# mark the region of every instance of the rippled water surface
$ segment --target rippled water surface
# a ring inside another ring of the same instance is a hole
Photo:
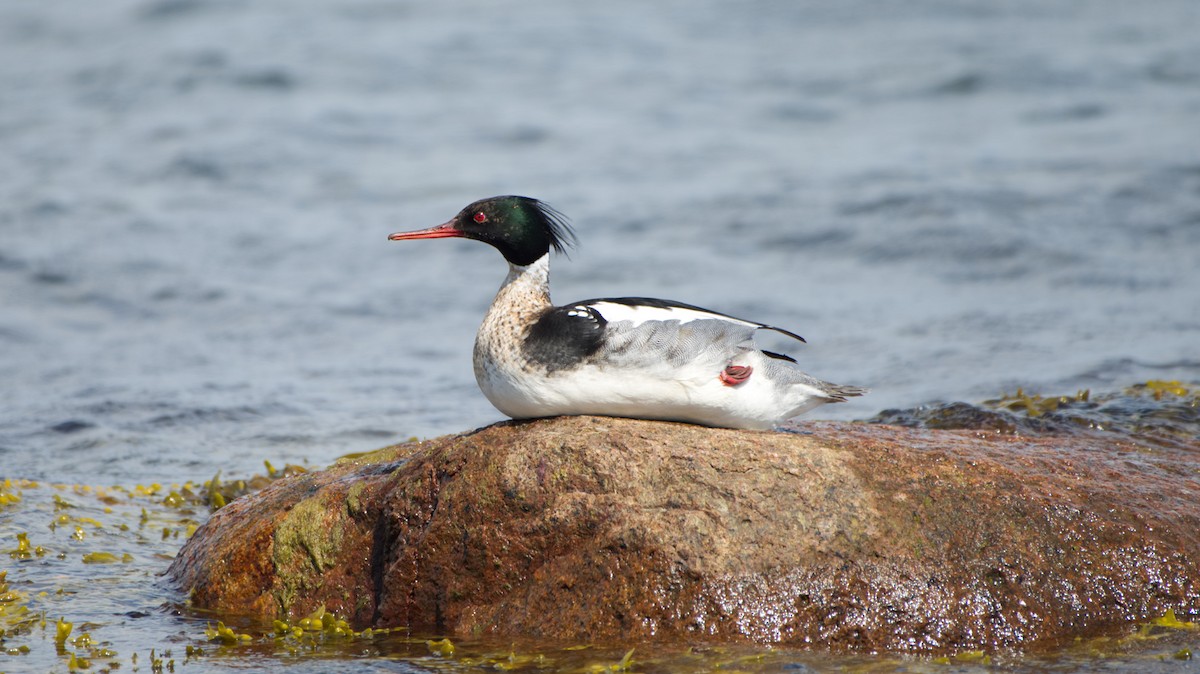
[[[667,297],[794,329],[809,346],[780,343],[818,377],[872,387],[869,396],[810,415],[846,419],[937,401],[976,401],[1008,392],[1113,391],[1146,379],[1200,380],[1200,5],[1191,0],[877,4],[864,2],[501,2],[113,0],[101,3],[8,2],[0,12],[0,476],[60,484],[136,486],[262,472],[262,461],[316,464],[406,438],[457,432],[500,419],[475,387],[469,359],[474,330],[504,274],[504,261],[489,247],[466,241],[387,242],[388,232],[439,224],[474,198],[518,192],[547,200],[573,219],[582,246],[554,266],[556,300],[623,294]],[[0,550],[31,526],[47,537],[39,513],[54,504],[41,486],[0,514]],[[164,613],[139,621],[150,634],[175,630]],[[6,562],[10,581],[36,567]],[[162,597],[145,593],[133,603],[154,607]],[[164,565],[139,556],[142,574]]]

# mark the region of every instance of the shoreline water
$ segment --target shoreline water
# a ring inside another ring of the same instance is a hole
[[[319,671],[332,659],[352,658],[369,669],[389,662],[407,672],[452,667],[458,671],[484,671],[502,661],[549,669],[616,664],[631,646],[641,669],[699,667],[735,662],[752,671],[777,671],[798,666],[870,669],[890,660],[896,671],[921,671],[942,661],[981,669],[1001,663],[1015,671],[1089,671],[1099,662],[1112,671],[1144,671],[1147,662],[1169,663],[1195,645],[1195,631],[1183,625],[1194,616],[1131,623],[1127,630],[1074,646],[1040,648],[1034,653],[964,651],[949,657],[836,655],[816,650],[761,649],[750,646],[711,646],[696,652],[659,644],[594,644],[580,653],[580,644],[540,640],[481,640],[433,634],[337,632],[338,620],[326,617],[319,630],[302,621],[289,626],[288,637],[275,636],[272,625],[194,610],[160,576],[183,542],[208,518],[208,510],[305,468],[267,464],[265,472],[253,478],[225,473],[214,482],[189,481],[110,487],[6,481],[0,493],[0,537],[10,560],[0,567],[13,594],[4,600],[5,649],[15,649],[0,662],[0,671],[21,671],[26,664],[47,670],[64,669],[72,653],[106,672],[115,663],[149,666],[150,648],[163,663],[173,660],[180,672],[194,666],[207,671],[242,670],[251,662],[266,670]],[[1195,385],[1151,381],[1120,394],[1095,393],[1041,397],[1014,394],[977,406],[961,403],[949,408],[916,408],[892,413],[896,420],[925,427],[974,429],[985,435],[1117,437],[1143,452],[1160,452],[1176,446],[1196,447],[1200,426]],[[60,616],[76,626],[62,649],[54,647],[55,619]],[[27,607],[26,619],[8,607]],[[27,544],[14,538],[19,531]]]

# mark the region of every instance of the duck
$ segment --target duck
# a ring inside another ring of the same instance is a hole
[[[773,331],[803,343],[803,337],[789,330],[674,301],[640,297],[597,298],[555,306],[550,297],[549,264],[551,252],[566,253],[578,240],[566,217],[547,204],[532,197],[506,195],[474,201],[441,226],[390,234],[389,241],[448,238],[472,239],[494,246],[508,262],[508,273],[481,323],[473,347],[473,370],[484,396],[503,414],[516,420],[571,415],[591,415],[682,422],[720,428],[768,430],[823,404],[841,402],[868,392],[863,387],[827,383],[804,372],[792,356],[758,348],[754,336],[760,331]]]

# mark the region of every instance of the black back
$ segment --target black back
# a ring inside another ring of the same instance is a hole
[[[596,352],[601,345],[607,322],[599,313],[584,305],[569,305],[550,309],[533,324],[523,346],[527,359],[544,367],[549,371],[571,368]]]

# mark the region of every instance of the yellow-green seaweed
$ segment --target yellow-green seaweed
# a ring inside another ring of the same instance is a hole
[[[224,644],[230,645],[243,643],[253,641],[253,636],[243,633],[238,633],[227,627],[222,621],[217,621],[215,627],[211,625],[204,630],[206,637],[211,641],[217,641]]]
[[[431,653],[445,658],[453,657],[455,650],[455,646],[449,638],[443,638],[439,640],[427,640],[426,645]]]
[[[56,623],[55,643],[60,647],[65,643],[73,628],[73,623],[65,621],[61,616]]]

